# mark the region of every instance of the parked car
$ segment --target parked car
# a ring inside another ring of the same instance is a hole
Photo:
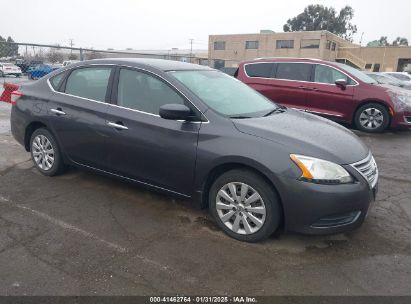
[[[381,132],[390,127],[411,127],[411,95],[400,93],[379,85],[376,81],[359,70],[344,64],[313,59],[279,58],[269,58],[244,62],[239,65],[238,79],[250,86],[273,101],[288,107],[321,115],[330,119],[347,123],[354,123],[358,129],[367,132]]]
[[[27,73],[29,69],[33,69],[36,66],[43,64],[43,61],[35,60],[27,61],[23,59],[16,59],[16,60],[15,64],[20,68],[23,74],[25,74]]]
[[[20,77],[22,74],[22,72],[20,68],[15,65],[11,63],[0,63],[0,77],[4,77],[9,75],[13,75],[17,77]]]
[[[386,74],[396,78],[401,81],[406,82],[410,84],[411,84],[411,75],[409,73],[405,72],[387,72],[383,73]]]
[[[220,71],[225,73],[231,76],[236,76],[236,73],[238,69],[234,67],[223,67],[219,69]]]
[[[120,178],[185,198],[192,198],[200,208],[208,207],[220,228],[230,236],[239,240],[253,242],[264,239],[279,229],[311,234],[339,233],[359,227],[366,217],[370,202],[374,200],[378,187],[378,170],[372,154],[365,144],[349,130],[329,120],[313,115],[285,108],[272,102],[236,79],[221,72],[204,66],[165,60],[128,58],[92,60],[70,65],[35,82],[23,85],[12,95],[11,126],[13,137],[31,153],[34,164],[43,175],[52,176],[63,172],[66,165],[72,165]]]
[[[61,67],[46,64],[42,64],[30,69],[29,68],[27,72],[29,79],[38,79],[50,73],[55,70],[59,69]]]
[[[364,72],[380,84],[384,84],[402,88],[409,90],[411,90],[411,83],[404,82],[394,77],[387,74],[371,72]]]
[[[68,61],[64,61],[62,65],[64,67],[68,65],[80,62],[81,61],[75,60],[66,60]]]

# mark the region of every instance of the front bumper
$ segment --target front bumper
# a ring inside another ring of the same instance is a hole
[[[391,127],[396,128],[411,128],[411,107],[406,107],[399,112],[396,112],[392,118]]]
[[[372,189],[363,177],[357,172],[351,168],[346,168],[357,180],[354,184],[334,185],[322,185],[290,179],[284,180],[281,182],[286,183],[287,193],[282,196],[283,202],[285,220],[284,225],[285,231],[316,235],[340,233],[352,230],[361,226],[365,219],[371,202],[375,200],[378,189],[377,185]]]

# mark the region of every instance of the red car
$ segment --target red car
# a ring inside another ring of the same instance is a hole
[[[347,123],[354,123],[358,129],[368,132],[381,132],[388,128],[411,127],[411,95],[409,91],[391,86],[378,85],[376,81],[359,70],[344,64],[313,59],[277,58],[268,58],[245,62],[241,63],[235,77],[242,81],[272,100],[288,107],[324,116],[331,119]]]

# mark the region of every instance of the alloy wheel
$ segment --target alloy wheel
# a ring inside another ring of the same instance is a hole
[[[244,183],[236,182],[232,182],[227,184],[226,184],[218,191],[216,199],[216,208],[219,218],[225,226],[235,233],[243,235],[247,235],[255,233],[263,227],[266,217],[266,208],[263,200],[260,194],[250,186]]]
[[[383,124],[384,120],[384,118],[383,114],[379,109],[375,108],[366,108],[360,115],[359,119],[360,123],[365,129],[369,129],[371,130],[379,128]]]
[[[45,171],[50,170],[53,166],[55,159],[55,154],[54,149],[50,141],[46,136],[42,135],[37,135],[34,139],[32,143],[32,152],[34,160],[37,166],[41,169]]]

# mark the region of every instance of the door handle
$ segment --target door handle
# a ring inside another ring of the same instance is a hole
[[[304,90],[309,91],[313,90],[310,88],[308,88],[304,86],[299,86],[298,88]]]
[[[66,115],[65,111],[64,113],[60,108],[56,109],[53,109],[49,110],[53,113],[54,113],[59,116],[62,115]]]
[[[123,130],[128,130],[128,127],[127,127],[120,123],[108,122],[107,121],[107,125],[116,129]]]

